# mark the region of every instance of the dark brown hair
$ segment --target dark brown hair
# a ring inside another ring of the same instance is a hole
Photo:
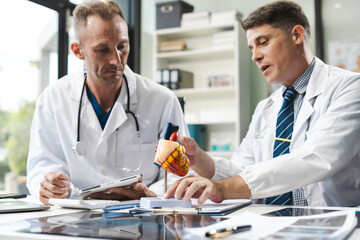
[[[286,33],[290,33],[295,25],[301,25],[310,39],[310,26],[308,20],[301,7],[297,4],[293,2],[289,1],[276,1],[263,6],[257,9],[250,14],[246,19],[241,22],[243,29],[246,31],[252,28],[268,24],[272,27],[282,29]]]

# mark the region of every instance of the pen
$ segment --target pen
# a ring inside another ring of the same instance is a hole
[[[207,232],[206,232],[205,236],[207,237],[214,238],[222,238],[228,236],[228,235],[237,233],[250,230],[251,229],[251,225],[244,225],[242,226],[237,226],[229,227],[218,229],[213,229]]]
[[[132,208],[137,207],[138,207],[141,205],[138,203],[134,204],[130,204],[116,205],[106,206],[101,209],[104,211],[110,211],[119,210]]]

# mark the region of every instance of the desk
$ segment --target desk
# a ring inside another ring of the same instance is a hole
[[[83,210],[68,209],[64,209],[57,207],[52,207],[48,210],[35,212],[18,213],[4,214],[0,214],[0,225],[11,223],[27,219],[52,216],[71,213],[81,212]],[[75,239],[79,239],[79,237],[74,237],[44,234],[25,233],[8,231],[2,229],[0,232],[0,239],[37,239],[67,239],[71,240]],[[246,207],[226,216],[226,217],[230,217],[235,216],[244,212],[244,211],[248,211],[259,214],[263,214],[284,208],[285,207],[279,206],[273,206],[265,205],[253,204]],[[352,234],[348,240],[355,240],[360,239],[360,228],[357,228]],[[348,208],[330,207],[308,207],[311,208],[327,209],[342,210],[346,209]],[[95,238],[80,238],[86,240]]]

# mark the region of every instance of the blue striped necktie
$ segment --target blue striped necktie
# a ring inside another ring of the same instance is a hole
[[[291,141],[293,131],[294,115],[294,107],[293,102],[297,94],[296,90],[292,87],[285,91],[283,104],[278,114],[277,122],[276,127],[276,135],[273,153],[273,158],[285,154],[289,153],[289,148]],[[292,205],[292,192],[288,192],[277,196],[266,198],[265,203],[272,205]]]

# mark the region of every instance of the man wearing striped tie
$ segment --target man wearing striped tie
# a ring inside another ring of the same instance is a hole
[[[242,23],[252,55],[252,59],[257,65],[269,83],[283,85],[269,97],[259,103],[254,113],[247,135],[233,155],[231,161],[210,156],[198,147],[192,138],[180,138],[185,148],[192,167],[199,176],[190,176],[176,182],[168,189],[165,198],[172,196],[178,199],[182,198],[186,201],[191,197],[199,198],[199,204],[209,198],[216,202],[233,198],[250,198],[259,203],[282,205],[355,206],[360,205],[360,75],[355,73],[327,65],[313,55],[310,46],[310,28],[307,18],[298,4],[290,1],[277,1],[259,8],[250,14]]]

